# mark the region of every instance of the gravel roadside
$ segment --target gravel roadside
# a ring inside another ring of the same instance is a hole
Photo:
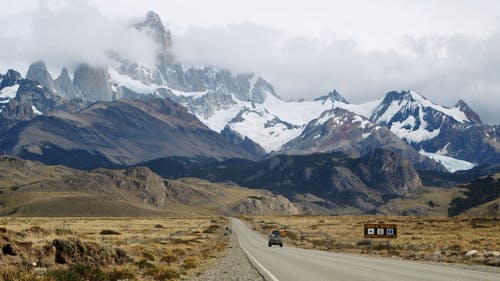
[[[240,247],[235,233],[233,232],[230,238],[230,242],[228,246],[214,264],[203,273],[200,276],[192,277],[188,280],[201,281],[263,281],[265,280],[260,273],[256,270]]]

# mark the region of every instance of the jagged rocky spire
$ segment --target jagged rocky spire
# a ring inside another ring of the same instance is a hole
[[[26,75],[26,79],[37,81],[41,85],[50,89],[55,89],[55,84],[53,79],[49,72],[48,72],[47,68],[45,64],[42,60],[40,60],[31,64]]]
[[[159,15],[152,11],[150,11],[145,14],[144,20],[136,24],[135,23],[135,28],[139,30],[144,30],[153,37],[156,43],[160,45],[163,49],[169,48],[172,44],[171,34],[169,30],[165,28],[163,24]]]
[[[79,92],[78,91],[75,87],[72,80],[71,79],[66,68],[63,68],[60,75],[59,76],[55,81],[56,87],[61,91],[66,94],[67,97],[72,98],[79,96]]]

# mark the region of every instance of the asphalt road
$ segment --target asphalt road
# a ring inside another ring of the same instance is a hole
[[[244,223],[237,219],[232,219],[233,229],[238,237],[240,246],[257,269],[270,280],[278,281],[319,281],[323,280],[333,281],[337,280],[348,281],[407,281],[412,280],[427,281],[463,281],[500,280],[500,274],[489,273],[460,269],[443,265],[430,264],[385,258],[333,253],[315,250],[308,250],[291,247],[285,245],[282,249],[278,246],[268,247],[266,238],[248,228]]]

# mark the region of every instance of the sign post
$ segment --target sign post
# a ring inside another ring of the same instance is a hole
[[[373,245],[373,238],[386,238],[390,239],[397,238],[397,225],[395,224],[364,224],[364,237],[370,239],[370,255],[372,255]],[[390,240],[388,240],[387,243],[387,251],[389,255],[389,252]]]
[[[370,256],[372,256],[373,248],[373,239],[370,239]]]

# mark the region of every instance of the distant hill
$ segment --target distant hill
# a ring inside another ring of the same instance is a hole
[[[494,174],[500,172],[500,163],[495,164],[481,165],[468,170],[459,171],[452,173],[446,172],[428,171],[418,171],[424,185],[430,186],[451,187],[458,185],[462,185],[470,183],[477,178],[486,176]]]
[[[227,184],[215,184],[200,179],[188,178],[173,180],[164,180],[147,168],[143,167],[136,167],[120,170],[99,169],[90,171],[82,171],[60,166],[47,166],[37,162],[8,157],[0,157],[0,215],[19,216],[163,216],[167,215],[176,216],[256,214],[262,215],[283,214],[299,214],[300,210],[282,196],[277,196],[268,191],[249,189]]]
[[[500,193],[500,173],[496,173],[496,174],[476,179],[476,180],[469,184],[462,187],[466,189],[463,196],[457,197],[452,201],[452,205],[447,212],[451,216],[455,216],[461,214],[479,214],[482,216],[500,216],[500,209],[499,205]]]
[[[261,161],[254,161],[242,159],[231,159],[217,162],[203,161],[191,162],[181,159],[165,158],[143,163],[161,176],[174,178],[188,176],[201,178],[215,182],[233,182],[246,187],[266,189],[285,196],[303,207],[307,212],[320,213],[373,213],[379,205],[384,204],[387,200],[421,192],[422,186],[418,173],[407,159],[389,150],[375,150],[357,159],[353,159],[342,153],[328,153],[305,155],[277,155]]]
[[[485,178],[478,178],[498,169],[497,165],[481,166],[468,171],[453,173],[416,171],[410,162],[400,155],[389,150],[378,149],[358,158],[354,159],[342,153],[322,153],[306,155],[276,155],[264,160],[254,161],[246,159],[231,159],[220,161],[205,158],[191,159],[176,157],[161,158],[141,163],[166,178],[196,177],[215,182],[235,183],[246,187],[266,189],[289,198],[296,205],[300,207],[303,213],[322,214],[373,214],[429,216],[443,216],[461,214],[485,214],[494,215],[498,207],[498,181],[491,182]],[[426,181],[422,182],[420,175],[423,175]],[[465,183],[475,181],[470,186]],[[498,177],[499,173],[492,177]]]
[[[12,157],[0,157],[0,215],[17,216],[178,216],[251,214],[256,215],[341,214],[370,214],[436,216],[463,214],[473,216],[498,216],[500,201],[498,181],[500,174],[481,178],[466,186],[449,188],[427,187],[422,185],[416,172],[407,161],[391,152],[382,150],[373,152],[358,159],[353,159],[338,153],[315,154],[306,156],[279,155],[263,161],[236,159],[220,161],[208,158],[195,160],[178,157],[160,159],[146,163],[154,170],[160,171],[163,176],[176,175],[169,178],[163,178],[146,167],[132,167],[117,170],[99,169],[84,171],[61,166],[48,166],[38,162]],[[238,185],[250,186],[245,188]]]

